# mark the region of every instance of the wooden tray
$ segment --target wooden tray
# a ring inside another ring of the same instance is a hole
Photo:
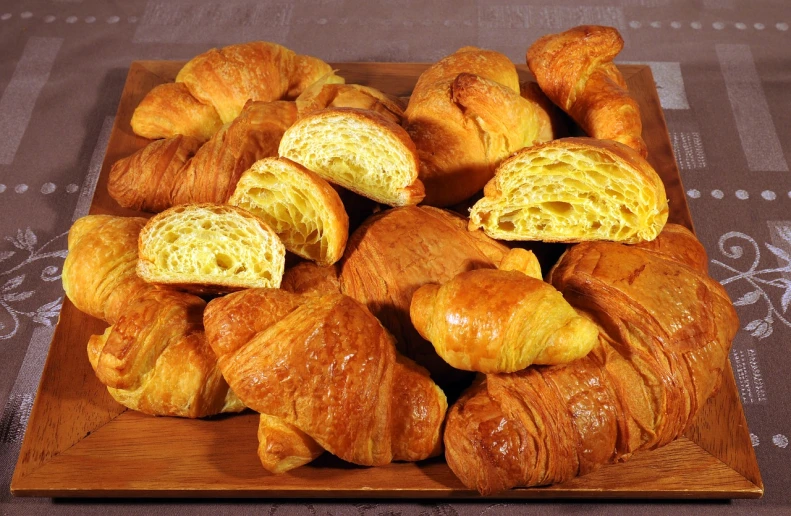
[[[126,409],[114,402],[95,376],[87,360],[86,343],[90,335],[102,332],[106,324],[82,313],[66,299],[60,315],[11,486],[12,493],[19,496],[78,497],[164,497],[465,498],[478,496],[460,483],[441,458],[420,463],[399,463],[377,468],[355,467],[326,454],[320,460],[282,476],[272,476],[264,471],[257,459],[257,414],[247,414],[203,420],[149,417]],[[551,487],[512,490],[498,495],[498,499],[601,498],[760,498],[763,486],[730,366],[718,394],[708,402],[687,434],[663,449],[638,454],[626,463],[607,466],[589,475]],[[133,215],[138,213],[120,209],[107,193],[106,186],[110,165],[147,143],[130,131],[130,116],[143,95],[157,84],[173,80],[182,63],[149,61],[132,63],[123,93],[90,213]],[[650,151],[649,160],[665,182],[671,206],[670,221],[693,227],[650,68],[643,66],[622,66],[622,70],[631,91],[637,97],[643,115],[645,139]],[[333,65],[349,83],[365,84],[399,96],[408,96],[425,64],[373,63],[338,63]],[[520,66],[522,79],[530,77],[525,66]]]

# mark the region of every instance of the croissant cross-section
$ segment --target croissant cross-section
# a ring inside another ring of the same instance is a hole
[[[169,285],[195,292],[225,292],[254,287],[279,287],[284,270],[285,258],[285,248],[273,230],[257,217],[243,209],[231,205],[196,204],[173,207],[150,219],[140,234],[137,272],[142,278],[151,283]]]
[[[669,212],[664,185],[655,170],[633,150],[617,142],[582,138],[566,138],[523,149],[501,164],[494,178],[484,188],[484,198],[477,202],[470,212],[470,229],[482,228],[490,237],[507,240],[529,240],[551,242],[578,242],[592,240],[605,240],[632,243],[653,240],[663,228]]]

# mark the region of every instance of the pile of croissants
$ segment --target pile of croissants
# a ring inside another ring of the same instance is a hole
[[[613,60],[624,42],[611,27],[583,26],[540,38],[527,50],[527,62],[538,83],[520,83],[513,63],[497,52],[465,46],[424,70],[408,102],[365,86],[349,84],[325,63],[269,42],[253,42],[211,50],[188,61],[173,82],[157,86],[143,98],[131,121],[134,132],[153,141],[112,166],[107,189],[120,206],[157,214],[151,218],[93,215],[77,220],[70,231],[62,282],[69,299],[80,310],[110,324],[103,334],[90,337],[87,356],[98,378],[120,404],[148,414],[197,418],[249,409],[260,413],[258,454],[266,471],[283,473],[312,461],[326,451],[354,464],[378,466],[395,461],[418,461],[442,454],[463,484],[484,494],[564,481],[675,440],[718,387],[738,321],[725,290],[708,276],[705,250],[688,229],[667,222],[668,206],[663,183],[647,161],[639,110]],[[539,260],[524,241],[569,244],[558,261]],[[572,119],[587,136],[563,138]]]

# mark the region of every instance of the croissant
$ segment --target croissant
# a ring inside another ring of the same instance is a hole
[[[320,79],[307,88],[295,101],[300,118],[322,109],[344,107],[362,109],[376,112],[400,126],[404,118],[404,108],[401,101],[396,97],[385,94],[373,88],[355,84],[345,84],[343,78],[337,76],[333,73]]]
[[[432,343],[440,357],[457,369],[487,373],[510,372],[521,370],[532,364],[557,364],[566,363],[586,355],[598,340],[598,329],[594,324],[578,314],[551,285],[516,270],[478,269],[461,273],[443,285],[431,284],[419,288],[413,295],[410,308],[411,320],[420,334]],[[514,267],[513,259],[506,264]]]
[[[135,273],[138,235],[146,222],[144,218],[131,218],[102,215],[90,215],[76,220],[69,233],[69,253],[63,268],[62,280],[67,295],[77,308],[112,324],[103,334],[91,336],[88,345],[89,360],[97,375],[113,397],[124,406],[150,414],[201,417],[222,412],[237,412],[245,408],[220,375],[215,356],[205,340],[202,327],[202,315],[205,302],[194,296],[160,289],[141,280]]]
[[[259,444],[257,454],[264,468],[272,474],[281,474],[308,463],[321,455],[324,451],[319,444],[309,436],[284,420],[280,418],[264,414],[260,414],[258,433]]]
[[[101,335],[93,335],[88,341],[88,358],[97,376],[115,400],[125,406],[147,414],[195,418],[228,412],[238,412],[246,408],[229,388],[218,368],[216,358],[206,341],[202,321],[205,303],[202,299],[185,293],[163,290],[152,290],[128,302],[123,315]]]
[[[314,261],[321,265],[329,265],[336,262],[341,258],[348,237],[349,219],[338,193],[321,177],[287,158],[266,158],[255,163],[250,169],[243,173],[227,203],[245,209],[262,220],[273,229],[288,250],[300,256]]]
[[[217,356],[224,376],[248,406],[262,413],[279,418],[308,435],[326,450],[347,461],[363,465],[383,465],[395,460],[420,460],[440,453],[440,432],[447,405],[444,393],[431,381],[426,370],[396,354],[393,338],[364,306],[349,297],[336,293],[324,295],[299,295],[275,289],[250,289],[212,300],[207,308],[204,319],[209,341]]]
[[[188,204],[171,208],[153,217],[146,224],[139,235],[137,274],[147,282],[186,290],[196,293],[220,293],[255,287],[279,287],[285,267],[285,248],[273,230],[260,219],[244,209],[229,205],[201,204]]]
[[[485,186],[484,195],[471,209],[469,228],[482,228],[492,238],[511,240],[532,240],[548,242],[578,242],[588,240],[608,240],[632,243],[654,239],[664,226],[669,212],[665,190],[661,179],[650,165],[630,148],[617,142],[587,138],[564,138],[521,150],[500,165],[494,178]]]
[[[638,104],[628,92],[624,79],[611,60],[623,49],[623,39],[615,28],[585,25],[573,28],[563,33],[546,35],[534,42],[527,52],[527,63],[541,88],[552,101],[568,113],[588,135],[594,138],[615,140],[632,148],[646,158],[647,148],[642,136],[642,125]]]
[[[298,118],[294,102],[279,101],[274,102],[250,102],[235,120],[215,134],[205,143],[190,136],[176,136],[152,142],[132,155],[116,162],[111,169],[108,182],[108,193],[123,207],[152,212],[159,212],[178,204],[210,202],[223,204],[230,197],[242,173],[259,159],[276,155],[279,142],[287,128]]]
[[[469,375],[451,367],[439,357],[431,344],[421,337],[410,320],[410,302],[415,291],[427,283],[446,283],[459,273],[479,268],[494,268],[502,259],[509,249],[478,231],[467,231],[465,219],[451,212],[431,207],[405,207],[388,210],[370,218],[350,237],[343,260],[339,263],[341,291],[365,304],[396,339],[399,351],[427,368],[435,380],[450,395],[465,383]]]
[[[329,266],[320,266],[313,262],[302,262],[285,270],[280,288],[289,292],[297,294],[319,293],[321,294],[341,292],[337,267],[333,265]]]
[[[123,315],[128,301],[155,288],[137,276],[135,269],[138,257],[137,250],[138,237],[147,220],[139,217],[118,217],[107,215],[89,215],[75,221],[68,233],[68,254],[63,265],[62,282],[66,295],[78,310],[113,324]]]
[[[549,280],[570,303],[599,326],[599,342],[589,355],[565,365],[529,368],[512,374],[492,374],[469,390],[449,411],[444,438],[447,463],[464,484],[487,494],[518,486],[530,486],[561,482],[593,471],[601,465],[625,460],[635,452],[657,448],[672,442],[688,428],[699,409],[717,389],[738,324],[736,313],[724,289],[706,274],[704,248],[691,233],[680,226],[670,225],[655,242],[630,246],[608,242],[587,242],[571,247],[551,272]]]
[[[176,86],[165,85],[155,88],[149,92],[133,115],[132,126],[135,133],[148,138],[167,138],[179,134],[188,135],[205,141],[225,124],[235,120],[248,100],[268,102],[284,99],[293,100],[312,83],[332,71],[329,65],[316,58],[297,54],[278,44],[260,41],[227,46],[220,49],[212,49],[197,56],[185,64],[176,77]]]
[[[178,135],[187,136],[196,140],[201,143],[210,139],[215,133],[219,131],[223,124],[216,110],[213,106],[202,103],[190,94],[189,89],[182,83],[166,83],[154,87],[143,99],[133,113],[130,124],[135,134],[150,139],[171,138]]]
[[[497,52],[470,47],[464,47],[430,67],[422,73],[414,89],[406,111],[408,133],[415,143],[420,161],[420,178],[426,189],[425,203],[437,206],[447,206],[461,202],[479,191],[493,175],[497,164],[511,153],[527,145],[552,138],[548,116],[538,103],[522,98],[516,68],[507,57]]]
[[[418,179],[418,162],[414,144],[402,127],[374,111],[352,108],[331,108],[315,112],[300,119],[285,132],[279,146],[279,154],[306,167],[330,182],[338,185],[381,203],[396,206],[412,205],[422,201],[424,194],[423,184]]]

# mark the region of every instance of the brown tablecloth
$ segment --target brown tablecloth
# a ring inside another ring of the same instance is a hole
[[[34,514],[176,513],[207,514],[238,512],[281,514],[449,514],[578,512],[607,513],[614,511],[646,514],[768,511],[791,512],[791,381],[787,380],[791,363],[791,201],[791,2],[784,0],[516,0],[435,2],[408,0],[377,2],[333,0],[297,1],[216,0],[208,2],[157,0],[6,0],[0,3],[0,411],[0,512]],[[711,274],[725,285],[736,305],[743,326],[733,344],[731,359],[766,488],[763,500],[697,504],[675,503],[396,503],[144,502],[94,502],[12,498],[8,488],[63,294],[60,277],[69,225],[88,210],[130,61],[142,59],[187,59],[213,46],[256,39],[270,40],[329,61],[434,61],[466,44],[497,49],[522,64],[527,46],[539,36],[583,23],[616,26],[627,44],[618,61],[648,63],[653,70],[699,238],[709,251]]]

